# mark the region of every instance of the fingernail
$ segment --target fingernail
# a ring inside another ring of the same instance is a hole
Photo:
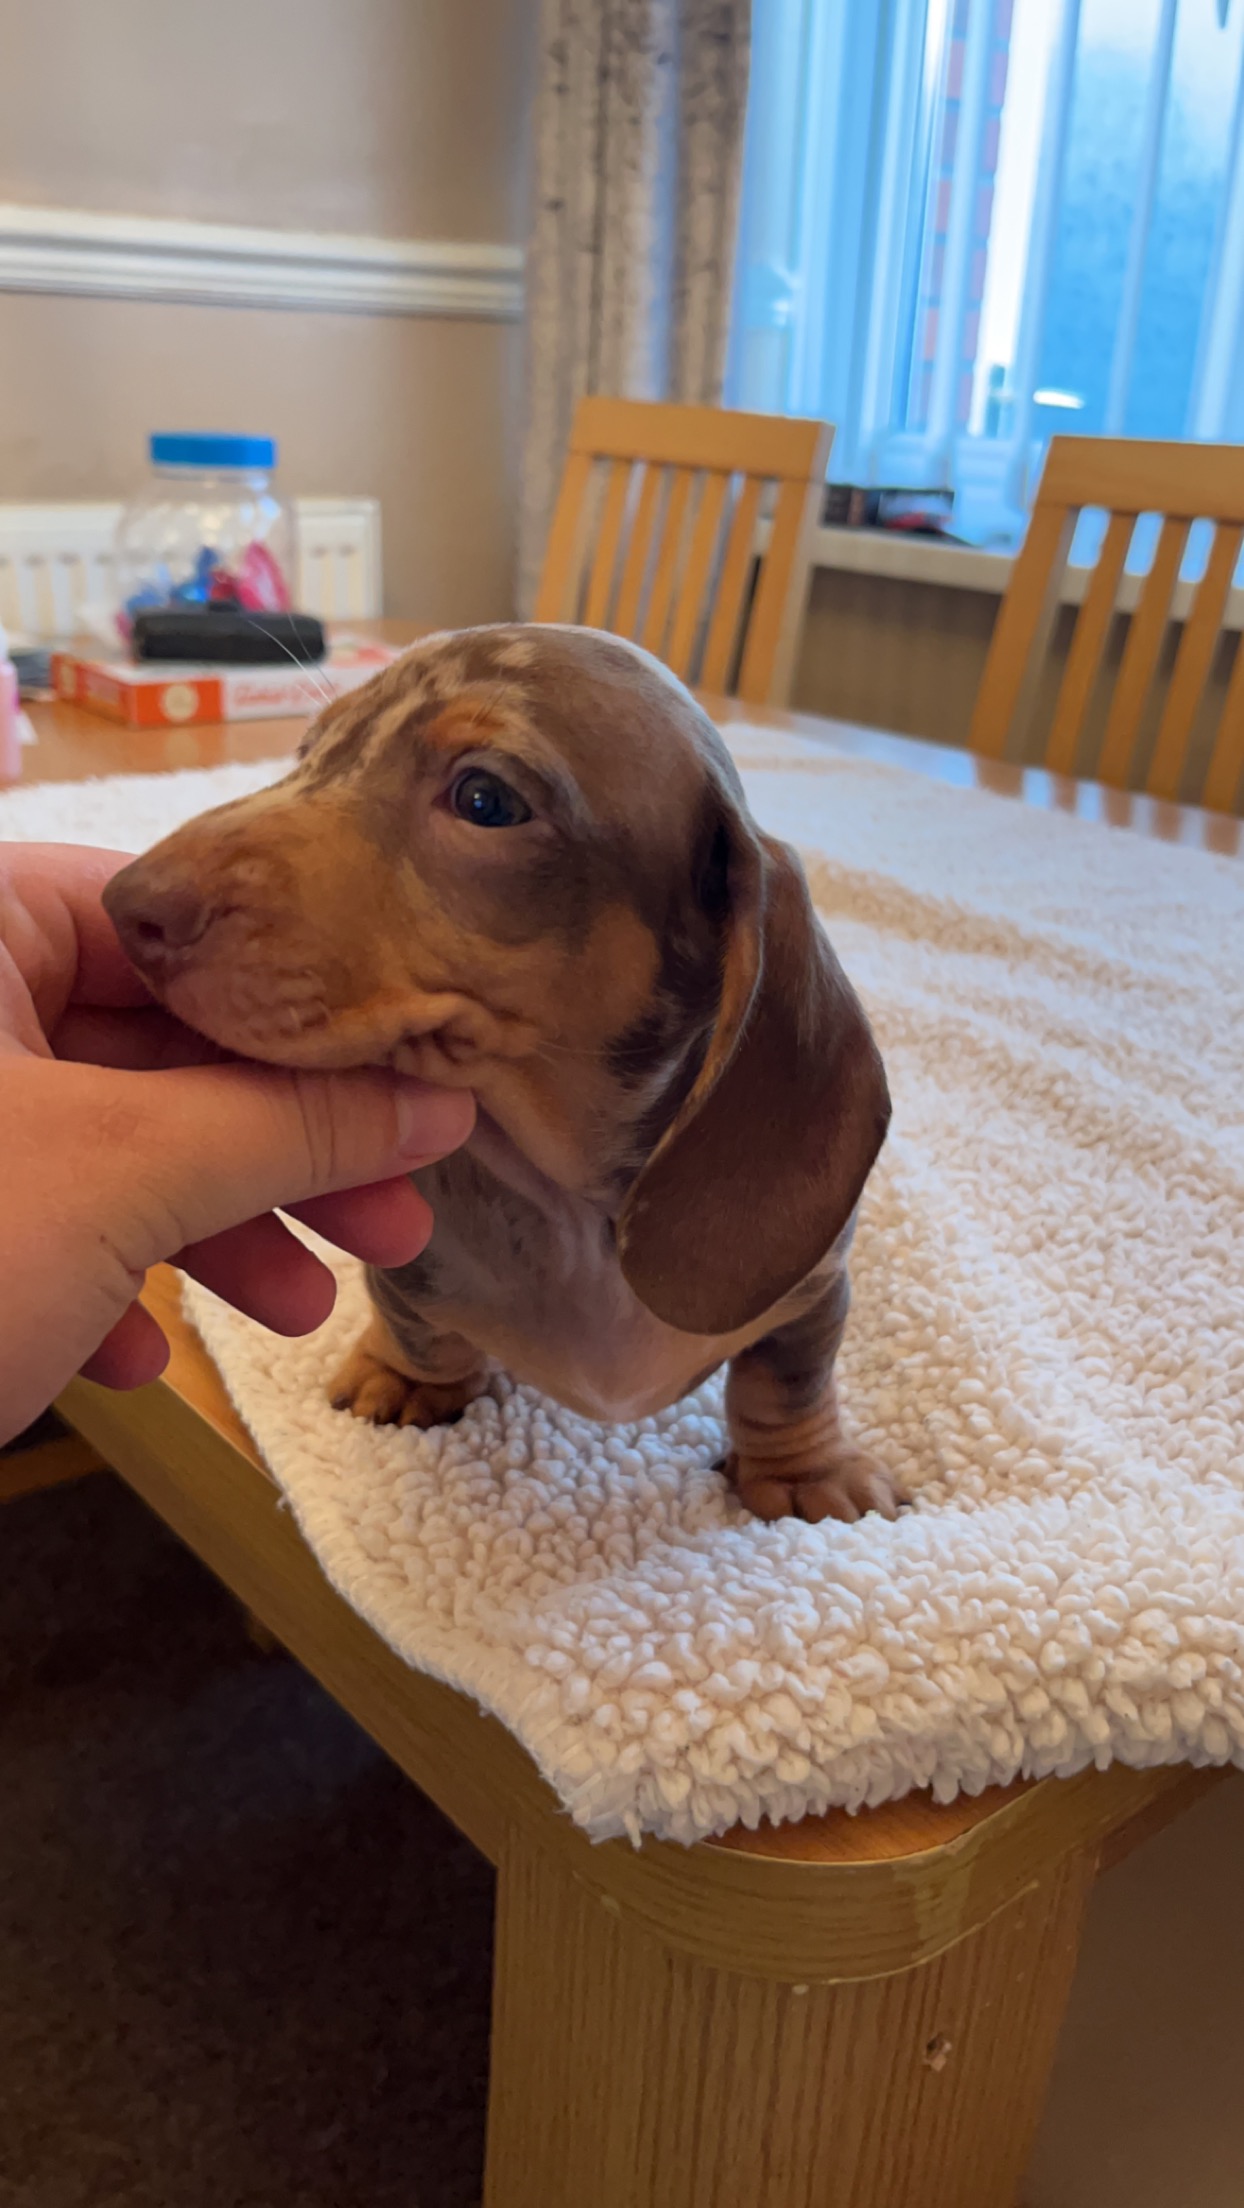
[[[407,1080],[397,1083],[396,1106],[400,1157],[411,1162],[435,1159],[457,1148],[471,1131],[475,1114],[474,1099],[468,1092],[455,1092],[432,1088],[419,1081]]]

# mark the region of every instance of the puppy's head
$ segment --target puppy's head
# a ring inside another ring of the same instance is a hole
[[[104,899],[126,950],[156,995],[178,1016],[229,1050],[294,1067],[392,1064],[435,1081],[469,1086],[555,1177],[615,1193],[621,1263],[642,1301],[670,1323],[701,1334],[744,1326],[809,1271],[849,1221],[889,1114],[882,1070],[863,1015],[816,922],[797,861],[754,830],[725,747],[687,692],[648,657],[616,639],[580,629],[499,627],[431,638],[319,718],[292,773],[274,788],[200,816],[114,878]]]

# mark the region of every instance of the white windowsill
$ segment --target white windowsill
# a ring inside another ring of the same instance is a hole
[[[962,589],[983,590],[1000,596],[1005,590],[1014,563],[1012,556],[877,530],[823,526],[816,531],[814,564],[818,567]]]
[[[1001,596],[1005,592],[1015,561],[1011,555],[870,530],[822,526],[815,535],[814,567]],[[1093,570],[1087,567],[1068,566],[1060,595],[1064,604],[1082,604]],[[1119,610],[1134,612],[1145,577],[1142,572],[1124,574],[1118,597]],[[1237,587],[1228,595],[1222,626],[1233,631],[1244,630],[1244,588]],[[1195,584],[1181,579],[1173,595],[1171,616],[1182,621],[1191,609]]]

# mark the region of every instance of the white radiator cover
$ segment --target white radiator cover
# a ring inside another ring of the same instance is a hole
[[[73,635],[81,606],[112,600],[113,541],[122,509],[120,502],[0,503],[0,625],[35,641]],[[380,506],[376,499],[305,498],[294,500],[299,554],[299,608],[332,621],[378,617],[383,610]]]

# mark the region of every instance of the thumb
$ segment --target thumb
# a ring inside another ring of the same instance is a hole
[[[114,1246],[137,1274],[189,1244],[205,1241],[260,1214],[407,1172],[456,1148],[470,1134],[475,1106],[469,1093],[434,1089],[413,1080],[377,1071],[312,1073],[230,1064],[134,1073],[95,1072],[107,1089],[107,1155],[113,1162],[103,1194],[111,1219]]]

